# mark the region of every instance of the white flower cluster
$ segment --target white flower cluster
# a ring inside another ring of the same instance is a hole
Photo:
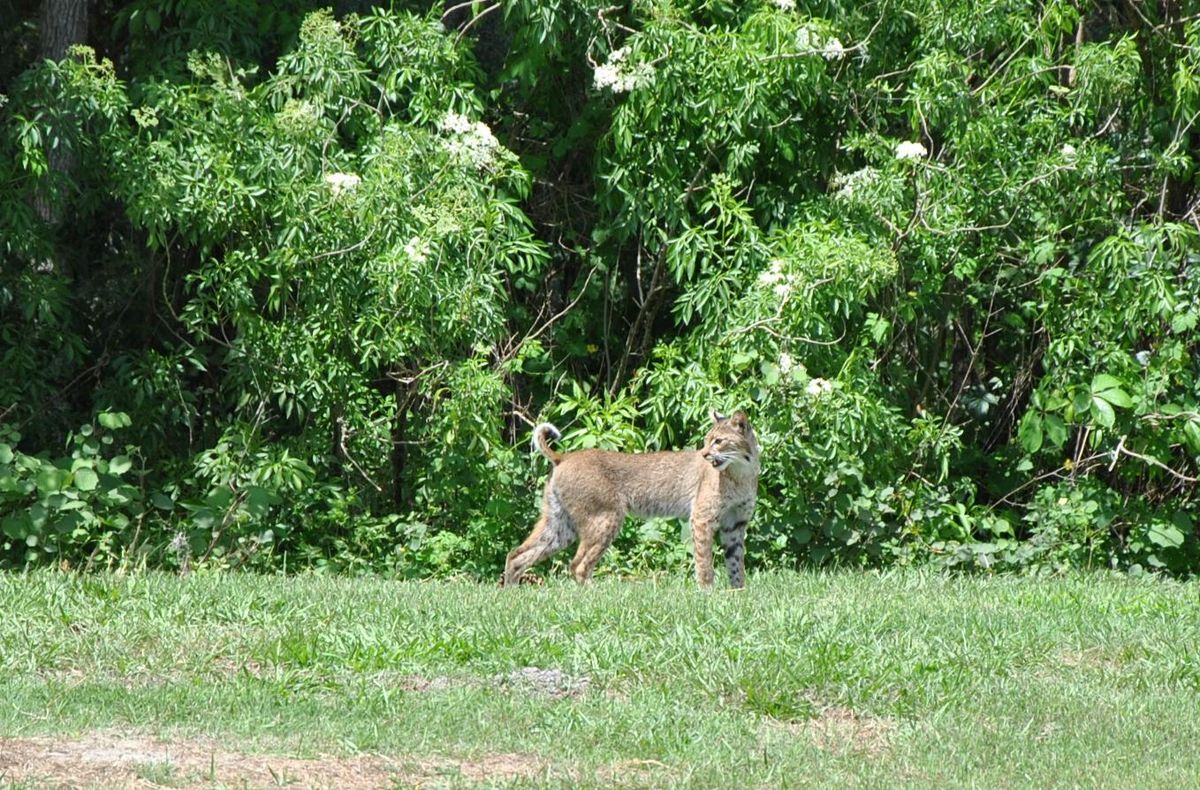
[[[795,369],[795,364],[793,358],[785,352],[780,354],[778,366],[781,372],[786,375],[791,373]]]
[[[1077,150],[1072,144],[1066,143],[1061,148],[1060,152],[1064,159],[1073,160],[1077,157]]]
[[[774,0],[776,6],[784,10],[795,10],[796,6],[795,0]]]
[[[404,253],[409,259],[418,264],[424,263],[427,259],[430,252],[430,246],[428,242],[415,235],[405,245],[403,249]]]
[[[481,122],[473,122],[461,114],[449,112],[439,124],[440,129],[449,135],[447,149],[452,157],[478,168],[485,168],[492,164],[500,145],[488,126]]]
[[[814,26],[810,24],[798,28],[795,38],[795,47],[803,54],[820,54],[827,60],[841,60],[845,55],[846,50],[838,38],[834,37],[824,38],[821,32]]]
[[[654,73],[652,65],[645,63],[630,64],[627,60],[629,53],[629,47],[622,47],[610,53],[606,63],[596,67],[594,73],[594,85],[597,90],[609,89],[616,93],[628,92],[648,84],[653,80]]]
[[[820,397],[831,392],[834,387],[834,383],[828,380],[821,378],[814,378],[809,381],[805,387],[806,394],[815,398]]]
[[[759,284],[765,286],[770,286],[775,295],[781,299],[786,298],[790,293],[792,288],[790,275],[783,272],[784,260],[776,258],[771,261],[770,267],[759,275],[757,279]]]
[[[327,174],[324,178],[325,183],[328,184],[332,193],[336,197],[341,196],[342,194],[354,192],[362,179],[358,175],[351,173],[338,173]]]
[[[189,549],[189,543],[185,534],[183,531],[178,531],[168,545],[167,550],[173,554],[178,555],[182,555],[188,553]]]
[[[822,49],[822,55],[827,60],[841,60],[845,55],[845,50],[839,39],[832,37],[827,41]]]
[[[918,142],[903,141],[898,144],[895,149],[895,158],[902,160],[923,159],[929,154],[924,145]]]
[[[850,173],[837,175],[831,181],[831,188],[836,189],[835,196],[842,199],[852,199],[857,191],[870,185],[878,178],[879,172],[874,168],[869,166]]]

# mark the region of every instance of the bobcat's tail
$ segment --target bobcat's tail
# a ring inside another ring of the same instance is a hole
[[[540,423],[533,429],[532,440],[533,447],[550,460],[552,464],[557,465],[562,459],[562,454],[551,449],[546,438],[546,434],[550,434],[555,440],[561,438],[561,433],[556,427],[549,423]]]

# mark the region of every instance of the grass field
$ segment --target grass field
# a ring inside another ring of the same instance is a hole
[[[1200,585],[1097,575],[1062,578],[958,578],[907,572],[755,575],[746,592],[699,592],[682,578],[639,581],[600,580],[585,589],[563,580],[512,591],[466,582],[413,582],[319,577],[0,575],[0,784],[169,787],[466,785],[714,787],[887,786],[1187,786],[1200,777]]]

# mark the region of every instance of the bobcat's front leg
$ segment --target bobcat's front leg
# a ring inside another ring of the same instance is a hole
[[[714,577],[713,562],[713,525],[707,519],[692,517],[691,524],[694,548],[694,556],[696,580],[700,587],[707,588],[712,586]]]
[[[731,589],[740,589],[745,587],[744,557],[745,553],[745,540],[747,521],[742,520],[730,525],[722,524],[720,530],[720,540],[724,554],[726,566],[729,576]]]

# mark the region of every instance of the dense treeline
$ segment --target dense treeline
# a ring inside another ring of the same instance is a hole
[[[936,562],[964,568],[1117,567],[1190,573],[1200,566],[1200,201],[1195,160],[1200,141],[1200,7],[1176,2],[898,0],[894,2],[517,0],[475,3],[231,3],[219,18],[194,0],[10,3],[0,49],[0,562],[331,569],[492,575],[536,514],[540,464],[526,449],[532,422],[549,418],[565,430],[563,444],[636,450],[694,444],[710,409],[747,408],[764,446],[764,474],[749,549],[750,564]],[[682,564],[687,553],[674,524],[652,522],[627,531],[606,564],[629,568]],[[57,25],[82,7],[86,24]]]

